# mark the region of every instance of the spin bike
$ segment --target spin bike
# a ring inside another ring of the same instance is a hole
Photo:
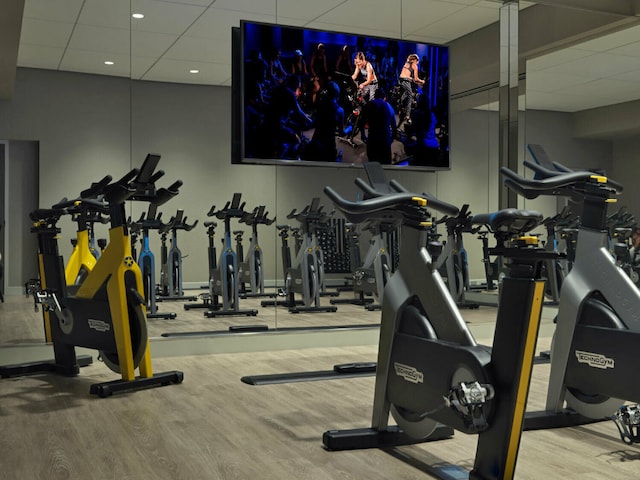
[[[302,242],[299,234],[299,228],[294,229],[289,225],[284,224],[282,225],[276,225],[276,230],[281,241],[281,248],[282,266],[284,274],[284,288],[278,288],[277,297],[285,297],[284,299],[278,298],[274,300],[265,300],[261,301],[261,307],[278,306],[282,306],[290,308],[298,305],[302,305],[303,301],[295,299],[293,295],[287,293],[286,289],[288,272],[292,266],[292,249],[289,243],[291,234],[293,238],[296,258]]]
[[[351,281],[351,285],[347,284],[336,288],[337,293],[351,291],[355,294],[352,298],[342,298],[329,300],[331,304],[349,304],[363,306],[373,303],[374,299],[370,297],[365,297],[366,289],[361,287],[358,283],[361,277],[356,276],[356,271],[362,264],[362,257],[360,249],[360,225],[344,222],[344,234],[345,242],[347,247],[349,263],[348,264],[351,270],[351,275],[344,278]]]
[[[245,214],[244,207],[245,203],[241,201],[241,193],[234,193],[232,200],[227,202],[222,209],[216,210],[215,205],[211,207],[207,215],[224,221],[224,234],[222,250],[218,261],[216,261],[216,249],[213,241],[216,222],[205,222],[209,238],[209,293],[203,297],[204,301],[202,304],[185,304],[184,308],[188,310],[194,308],[206,308],[205,317],[211,318],[219,316],[231,316],[235,315],[256,316],[258,311],[254,309],[240,310],[239,305],[239,290],[240,282],[237,255],[233,248],[231,236],[231,218],[240,219]],[[218,301],[218,296],[222,297],[222,306]]]
[[[94,198],[92,203],[98,206],[92,206],[78,199],[66,210],[77,224],[76,238],[72,240],[73,250],[65,267],[65,280],[68,287],[73,290],[79,286],[94,267],[100,254],[95,247],[94,223],[108,223],[109,219],[104,216],[108,211],[108,207],[99,199]],[[36,292],[40,291],[39,280],[31,280],[27,284],[27,295],[33,295],[35,311],[39,310]],[[43,308],[43,320],[45,336],[45,342],[52,343],[49,313]],[[82,356],[79,362],[81,367],[91,363],[91,358]],[[68,201],[65,197],[62,202]]]
[[[512,479],[514,474],[544,295],[544,282],[540,277],[541,263],[550,253],[537,246],[536,237],[523,237],[492,252],[509,259],[510,274],[504,279],[503,301],[499,307],[492,349],[476,343],[426,248],[426,234],[430,225],[428,207],[449,215],[458,215],[458,209],[433,197],[408,193],[390,193],[356,203],[345,200],[328,186],[324,191],[350,222],[360,222],[370,218],[388,219],[396,218],[401,221],[400,263],[384,289],[372,422],[372,428],[343,431],[326,431],[322,442],[330,450],[395,446],[449,437],[453,429],[479,435],[474,466],[469,479]],[[508,230],[516,237],[539,223],[543,217],[537,212],[509,209],[493,217],[494,229],[502,231]],[[396,419],[398,427],[389,425],[389,412]]]
[[[451,294],[458,307],[474,309],[479,307],[478,303],[471,302],[465,299],[465,292],[470,289],[468,261],[467,253],[463,241],[463,233],[477,233],[478,227],[473,227],[473,218],[468,210],[469,205],[465,203],[456,216],[445,216],[437,223],[444,223],[447,233],[447,240],[435,263],[435,268],[444,271],[447,280],[446,283]]]
[[[58,204],[49,209],[39,209],[30,214],[34,224],[32,231],[38,235],[41,290],[36,295],[49,316],[55,360],[51,361],[1,367],[0,374],[3,378],[43,372],[54,372],[73,377],[80,372],[74,347],[80,346],[99,350],[99,356],[110,369],[120,374],[122,379],[91,385],[90,393],[105,397],[121,391],[128,391],[183,382],[183,372],[177,371],[153,374],[146,325],[145,303],[140,269],[133,260],[125,213],[125,200],[144,200],[150,191],[155,191],[153,171],[159,160],[159,155],[148,155],[141,169],[134,169],[114,183],[109,175],[83,193],[82,199],[104,195],[110,219],[109,243],[101,257],[74,294],[70,293],[65,280],[62,258],[59,254],[57,237],[60,231],[56,224],[76,201]],[[140,373],[139,377],[134,376],[137,367]],[[97,201],[94,207],[101,208]]]
[[[258,225],[262,225],[269,226],[275,222],[275,218],[269,219],[268,214],[265,210],[266,206],[258,206],[252,212],[248,212],[240,218],[240,222],[245,224],[251,227],[252,231],[248,253],[245,258],[244,254],[240,255],[240,249],[241,243],[238,242],[238,246],[237,251],[239,259],[240,282],[243,287],[246,282],[250,287],[250,292],[240,292],[243,298],[248,297],[265,296],[264,285],[263,254],[258,242]]]
[[[615,195],[623,190],[621,185],[605,177],[586,171],[571,171],[559,163],[556,170],[550,170],[525,161],[525,165],[535,171],[537,179],[529,180],[506,168],[501,168],[507,186],[526,198],[535,198],[541,195],[560,195],[579,201],[582,207],[578,228],[578,238],[573,266],[563,281],[556,321],[556,328],[551,350],[551,366],[545,414],[550,417],[558,417],[572,411],[592,419],[612,418],[615,422],[624,443],[640,443],[640,411],[637,405],[622,405],[626,402],[640,402],[640,383],[634,380],[638,360],[637,347],[640,343],[640,291],[629,277],[616,263],[608,248],[607,209],[610,203],[615,202]]]
[[[130,227],[132,232],[142,232],[142,247],[139,255],[137,261],[141,271],[143,281],[144,297],[146,301],[147,313],[147,318],[176,319],[176,312],[158,312],[155,280],[156,276],[155,271],[155,256],[150,247],[150,239],[149,230],[160,230],[164,225],[161,219],[162,213],[157,212],[157,204],[151,203],[146,214],[143,212],[140,218],[137,222],[131,222]]]
[[[171,300],[180,300],[189,301],[196,300],[195,296],[185,296],[183,288],[182,263],[182,253],[178,247],[177,230],[191,231],[198,223],[198,219],[192,224],[187,224],[187,218],[184,214],[184,210],[178,209],[175,216],[172,217],[167,224],[161,225],[159,231],[161,235],[161,261],[162,261],[158,301]],[[167,249],[166,240],[166,235],[171,230],[171,248]]]
[[[395,231],[398,227],[398,222],[394,219],[390,221],[386,220],[370,219],[365,222],[364,229],[369,231],[372,235],[369,247],[362,264],[355,267],[352,275],[353,291],[360,294],[360,300],[366,309],[370,311],[380,309],[383,296],[384,287],[391,273],[388,248],[387,249],[386,237],[389,232]],[[376,303],[369,302],[365,302],[363,298],[365,294],[373,295]],[[330,300],[330,304],[344,303],[339,300]]]
[[[65,276],[67,285],[77,285],[81,284],[91,270],[93,269],[100,254],[95,247],[95,232],[94,227],[95,223],[108,223],[108,219],[103,216],[99,211],[81,202],[67,209],[78,226],[72,252],[65,268]]]
[[[321,248],[318,246],[316,230],[328,220],[328,216],[323,210],[319,198],[315,197],[302,211],[293,210],[287,217],[300,221],[302,242],[299,246],[294,260],[285,273],[285,290],[288,300],[289,311],[293,313],[306,312],[337,312],[337,306],[323,306],[320,302],[321,293],[324,283],[324,268]],[[295,293],[299,293],[302,297],[302,305],[298,305],[295,299]]]

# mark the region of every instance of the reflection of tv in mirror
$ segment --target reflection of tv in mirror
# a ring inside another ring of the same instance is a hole
[[[449,147],[449,64],[448,47],[406,41],[242,21],[239,29],[233,29],[233,163],[242,163],[351,166],[375,160],[388,168],[437,170],[450,168]]]

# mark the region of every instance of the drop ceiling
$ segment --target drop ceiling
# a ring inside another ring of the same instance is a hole
[[[18,54],[17,66],[129,77],[140,80],[215,85],[231,85],[231,27],[239,25],[241,19],[397,38],[446,44],[498,21],[501,2],[483,0],[80,0],[25,0],[24,12]],[[640,25],[534,58],[527,63],[526,108],[572,112],[640,99]],[[528,8],[534,3],[520,1],[520,9]],[[131,13],[144,13],[144,19],[133,19]],[[579,0],[561,0],[572,4]]]

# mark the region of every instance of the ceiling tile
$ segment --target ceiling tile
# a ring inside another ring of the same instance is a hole
[[[210,40],[197,37],[189,37],[183,36],[171,46],[164,56],[165,59],[179,60],[198,61],[202,62],[231,64],[231,52],[227,45],[220,42],[210,41]]]
[[[131,17],[130,4],[130,0],[110,0],[106,2],[103,0],[85,0],[78,22],[85,25],[109,27],[114,28],[129,29]]]
[[[639,70],[635,70],[623,73],[624,74],[614,75],[610,77],[610,79],[637,83],[639,91],[640,89],[640,68]]]
[[[400,11],[396,3],[385,0],[350,0],[334,8],[317,18],[318,19],[308,25],[313,28],[317,28],[316,25],[346,33],[354,33],[396,38],[400,38]]]
[[[490,24],[498,21],[498,15],[496,11],[488,8],[472,7],[468,7],[458,11],[453,15],[447,16],[436,22],[417,29],[411,33],[418,35],[431,36],[441,38],[446,38],[448,42]]]
[[[136,31],[131,34],[131,52],[132,56],[152,57],[157,58],[165,54],[177,40],[179,36],[175,34]]]
[[[66,47],[74,27],[73,23],[59,22],[55,22],[28,18],[24,18],[21,33],[21,44],[38,45],[50,47]]]
[[[275,15],[277,0],[216,0],[212,7],[230,10],[234,10],[240,12],[244,12],[267,15]]]
[[[547,71],[561,73],[569,73],[573,75],[582,75],[592,79],[604,78],[640,69],[640,58],[608,54],[603,53],[599,53],[571,61],[547,69]]]
[[[24,44],[21,44],[19,48],[18,57],[18,64],[23,67],[49,69],[57,69],[60,61],[64,53],[64,49],[60,47]]]
[[[111,54],[107,57],[97,56],[95,52],[85,50],[67,49],[60,65],[60,70],[79,72],[125,77],[129,77],[130,71],[130,61],[129,54],[125,55]],[[113,61],[114,65],[106,66],[103,61],[107,59]]]
[[[194,68],[194,62],[163,59],[154,64],[142,80],[148,80],[172,82],[185,83],[193,83],[195,78],[199,78],[198,82],[202,81],[206,78],[210,79],[211,83],[216,84],[221,81],[227,80],[230,76],[230,69],[228,65],[222,65],[210,64],[211,66],[204,64],[197,64],[201,72],[197,77],[189,74],[189,69]]]
[[[551,93],[535,92],[527,92],[526,97],[526,105],[528,109],[545,110],[568,112],[578,111],[583,109],[582,105],[587,105],[587,108],[594,108],[601,105],[602,100],[580,95],[571,94],[561,95]]]
[[[275,23],[275,17],[271,14],[254,13],[254,14],[232,10],[211,7],[191,25],[185,34],[189,36],[224,40],[228,45],[230,50],[231,27],[240,25],[240,20],[248,20],[258,22]]]
[[[564,89],[557,90],[556,93],[560,95],[570,94],[575,95],[580,95],[603,99],[612,100],[612,103],[617,103],[626,99],[632,100],[640,98],[640,90],[635,83],[608,79],[600,79],[587,82]]]
[[[130,55],[130,35],[128,30],[100,27],[93,27],[82,25],[77,25],[74,31],[70,42],[69,43],[69,48],[73,49],[113,54]]]
[[[587,41],[580,44],[579,48],[596,52],[602,52],[623,46],[632,43],[637,42],[640,37],[640,26],[636,26],[629,28]]]
[[[640,57],[640,41],[636,41],[607,51],[607,53],[618,55],[623,55],[635,57]],[[640,38],[640,32],[638,32],[638,38]]]
[[[305,25],[304,22],[308,22],[326,14],[344,2],[344,0],[325,0],[321,2],[316,0],[278,0],[274,13],[277,17],[277,22],[286,25],[291,23],[285,23],[285,19],[295,19],[304,23],[298,22],[294,25]]]
[[[584,76],[567,73],[557,73],[546,71],[527,71],[526,78],[526,87],[527,91],[553,92],[584,83],[588,82],[590,79]]]
[[[84,0],[25,0],[24,18],[28,18],[71,23],[75,23],[83,4]]]
[[[182,34],[206,11],[206,7],[150,0],[132,0],[132,8],[146,16],[142,19],[131,23],[131,29],[138,31],[142,31],[175,34]]]
[[[187,5],[195,5],[200,6],[207,7],[216,2],[216,0],[151,0],[154,1]],[[132,4],[136,4],[136,0],[133,0]]]
[[[428,30],[428,26],[440,21],[455,14],[457,19],[458,14],[463,15],[466,8],[464,4],[449,2],[429,0],[403,0],[402,5],[402,32],[403,36],[415,33],[425,35],[424,30]]]
[[[145,74],[153,65],[157,61],[157,57],[147,57],[136,55],[132,55],[131,60],[131,78],[137,80],[142,78]]]
[[[570,61],[593,55],[593,52],[588,50],[584,50],[578,47],[572,47],[556,51],[539,57],[527,59],[527,71],[532,70],[543,70],[558,65],[563,65]]]

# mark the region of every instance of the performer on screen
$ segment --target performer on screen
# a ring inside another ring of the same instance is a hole
[[[324,88],[329,78],[329,71],[327,65],[327,59],[325,50],[325,46],[323,43],[319,43],[312,55],[310,61],[310,69],[312,78],[314,83],[313,100],[315,102],[317,94]]]
[[[351,58],[351,53],[350,49],[348,45],[344,45],[336,61],[335,71],[347,75],[352,75],[353,69]]]
[[[416,84],[422,86],[426,82],[417,76],[419,71],[418,69],[419,59],[418,55],[414,53],[409,55],[401,70],[399,77],[399,86],[401,87],[402,93],[400,100],[401,108],[401,115],[402,117],[400,123],[405,122],[410,123],[411,113],[411,109],[413,101],[413,85]]]
[[[361,51],[356,53],[355,60],[355,70],[352,75],[353,80],[356,82],[358,89],[362,91],[364,101],[373,100],[375,92],[378,86],[378,80],[372,65],[366,58],[365,54]]]

